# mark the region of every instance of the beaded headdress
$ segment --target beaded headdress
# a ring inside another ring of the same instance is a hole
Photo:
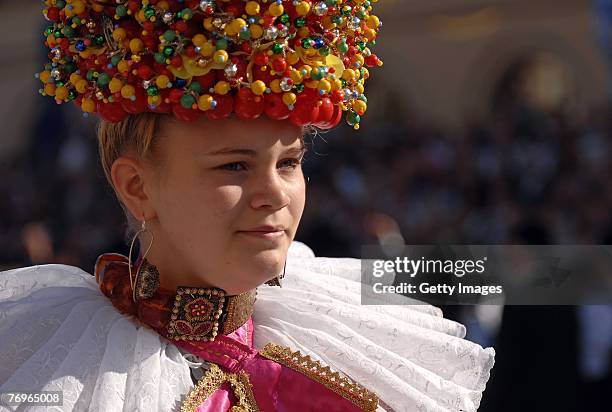
[[[329,129],[337,125],[345,112],[347,122],[356,129],[367,108],[364,85],[369,75],[368,67],[382,66],[382,61],[369,50],[375,43],[382,22],[372,13],[372,6],[377,0],[111,0],[45,0],[44,16],[52,23],[45,31],[50,61],[38,75],[43,84],[41,94],[54,97],[57,103],[74,102],[86,113],[96,113],[109,122],[119,122],[128,115],[146,112],[170,113],[182,120],[191,121],[204,114],[211,119],[227,118],[233,111],[241,119],[249,120],[264,115],[277,120],[288,119],[298,125],[313,125],[322,129]]]

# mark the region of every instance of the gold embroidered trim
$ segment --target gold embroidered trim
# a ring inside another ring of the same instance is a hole
[[[314,360],[308,355],[304,355],[298,351],[293,352],[290,348],[278,345],[269,342],[260,352],[261,355],[284,365],[322,384],[329,389],[350,401],[364,411],[368,412],[372,412],[376,411],[379,401],[378,396],[364,387],[346,377],[342,376],[337,372],[331,370],[329,366],[323,366],[318,360]]]
[[[229,382],[238,400],[238,404],[234,406],[229,410],[232,412],[260,412],[255,399],[250,381],[246,372],[241,371],[237,374],[226,373],[220,369],[218,365],[211,363],[209,369],[205,375],[188,394],[181,406],[181,412],[192,412],[203,403],[225,382]]]

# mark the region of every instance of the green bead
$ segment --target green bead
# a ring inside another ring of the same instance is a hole
[[[144,11],[145,18],[149,20],[153,17],[154,17],[156,13],[154,9],[150,6],[147,6]]]
[[[285,13],[278,17],[278,21],[283,24],[287,24],[290,20],[290,17]]]
[[[321,80],[323,77],[323,72],[317,68],[312,69],[310,76],[312,80]]]
[[[360,122],[361,118],[357,113],[351,111],[347,114],[347,118],[346,119],[348,124],[352,126]]]
[[[105,43],[105,39],[103,35],[99,34],[101,35],[98,35],[94,36],[93,41],[94,44],[99,46],[104,44]]]
[[[66,2],[63,0],[57,0],[55,6],[56,7],[61,10],[62,9],[66,6]]]
[[[111,63],[113,66],[117,66],[122,59],[122,56],[120,55],[115,55],[111,57]]]
[[[55,84],[58,88],[59,87],[65,86],[65,82],[61,81],[56,81]]]
[[[77,98],[78,94],[75,89],[70,89],[68,93],[68,98],[69,100],[73,100]]]
[[[175,51],[174,52],[174,48],[170,46],[166,46],[165,48],[164,46],[163,53],[164,55],[169,57],[173,55]]]
[[[325,3],[328,7],[332,7],[336,5],[336,0],[325,0]]]
[[[192,18],[193,16],[193,11],[187,7],[180,12],[180,17],[185,20],[188,20]]]
[[[55,39],[56,38],[62,38],[63,36],[62,32],[60,31],[62,30],[56,29],[53,34],[54,34]]]
[[[49,36],[50,35],[54,32],[55,28],[54,26],[49,26],[45,29],[44,34],[45,36]]]
[[[342,42],[340,42],[337,46],[338,51],[342,53],[343,54],[347,52],[348,50],[348,45],[346,43]]]
[[[89,70],[86,75],[86,79],[89,81],[92,81],[93,80],[95,76],[94,77],[94,72],[93,70]]]
[[[302,93],[304,89],[305,85],[301,83],[296,85],[295,86],[296,90],[298,93]]]
[[[127,7],[124,5],[118,5],[116,9],[116,15],[120,17],[122,17],[126,15],[127,13]]]
[[[76,66],[72,63],[67,63],[62,66],[62,71],[65,73],[70,74],[76,71]]]
[[[182,106],[185,108],[192,108],[193,104],[195,104],[196,101],[194,97],[190,94],[183,94],[180,101]]]
[[[194,81],[189,85],[188,89],[197,93],[199,93],[201,90],[201,86],[199,82],[195,81]]]
[[[154,58],[156,62],[161,64],[165,64],[167,58],[165,54],[161,53],[155,53],[154,56]]]
[[[306,23],[306,20],[302,17],[298,17],[300,18],[296,18],[294,22],[294,25],[298,28],[304,27]]]
[[[175,32],[171,30],[167,30],[163,35],[163,36],[165,40],[170,42],[176,39],[176,34]]]
[[[76,16],[72,18],[72,23],[78,26],[79,25],[83,24],[82,23],[81,19],[77,16]]]
[[[228,43],[227,39],[222,38],[216,41],[216,49],[219,50],[226,50],[228,47]]]
[[[148,95],[150,96],[154,96],[158,95],[158,88],[154,85],[150,85],[146,90]]]
[[[328,47],[326,46],[325,46],[320,49],[319,50],[319,54],[322,56],[326,56],[330,54],[330,51]]]
[[[275,54],[279,54],[283,52],[283,45],[279,43],[275,43],[272,47],[272,52]]]
[[[244,40],[248,40],[251,38],[251,34],[249,29],[245,26],[246,27],[239,32],[239,37]]]
[[[311,46],[311,39],[309,38],[303,38],[301,42],[302,46],[302,48],[307,49],[309,49]]]
[[[100,73],[98,77],[97,82],[98,86],[103,87],[105,87],[109,84],[110,80],[110,76],[106,73]]]
[[[344,6],[342,10],[342,14],[345,16],[350,16],[352,14],[352,10],[351,6],[350,6],[346,5],[348,6]]]
[[[340,15],[334,15],[332,18],[332,22],[338,25],[341,25],[343,22],[343,17]]]
[[[66,26],[62,29],[62,33],[67,37],[71,37],[74,35],[74,31],[72,27],[70,26]]]
[[[359,49],[363,51],[366,47],[366,43],[362,41],[360,41],[355,44],[357,45]]]

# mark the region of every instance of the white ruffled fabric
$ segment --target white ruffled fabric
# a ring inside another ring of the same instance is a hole
[[[253,316],[255,347],[262,348],[268,341],[286,346],[320,360],[376,393],[380,399],[379,411],[422,411],[443,412],[476,411],[493,365],[495,352],[464,339],[465,326],[443,318],[440,308],[415,302],[400,296],[394,296],[391,302],[402,305],[361,305],[361,268],[359,259],[316,257],[309,247],[295,240],[290,248],[283,288],[260,286]],[[193,386],[188,363],[177,347],[132,317],[119,313],[101,293],[93,276],[75,267],[54,264],[21,268],[0,273],[0,393],[15,392],[63,391],[63,407],[14,407],[10,410],[105,411],[168,411],[180,409],[180,402]]]

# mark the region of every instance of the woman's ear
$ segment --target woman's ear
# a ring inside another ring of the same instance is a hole
[[[111,177],[114,188],[120,200],[134,217],[138,220],[148,220],[156,216],[156,213],[146,189],[147,188],[144,169],[142,163],[132,157],[126,156],[121,156],[114,161],[111,170]]]

